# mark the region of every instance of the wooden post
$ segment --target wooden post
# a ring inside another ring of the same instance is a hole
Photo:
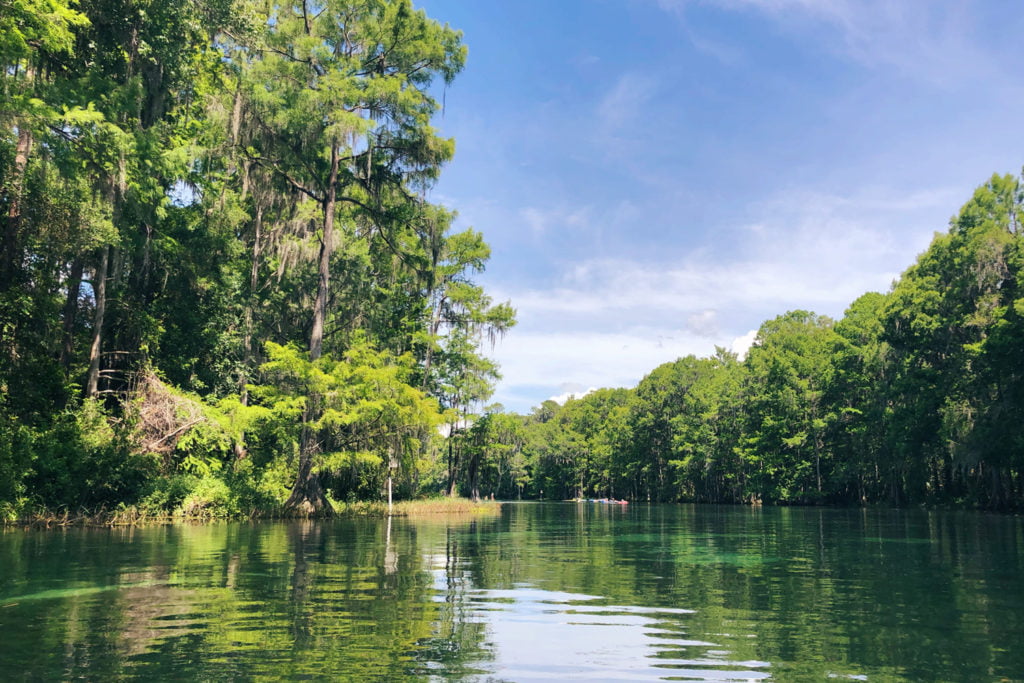
[[[398,463],[393,454],[392,454],[389,460],[389,470],[387,482],[388,509],[389,517],[393,514],[393,498],[392,494],[393,490],[393,473],[398,467]]]

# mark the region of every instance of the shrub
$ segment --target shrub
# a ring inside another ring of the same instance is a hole
[[[184,499],[178,511],[182,515],[189,517],[224,518],[238,515],[240,511],[237,498],[224,480],[215,476],[208,476],[200,479],[192,490]]]

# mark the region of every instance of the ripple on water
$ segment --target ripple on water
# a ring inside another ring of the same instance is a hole
[[[557,678],[584,680],[678,680],[745,681],[769,678],[769,662],[741,659],[719,644],[687,636],[687,621],[696,613],[692,609],[615,604],[600,596],[545,590],[533,586],[522,585],[510,589],[488,590],[466,588],[462,604],[469,612],[464,618],[481,623],[487,630],[487,653],[472,667],[500,680],[550,680]],[[440,599],[452,588],[446,577],[436,575],[434,584]],[[424,671],[432,669],[422,652],[418,656]]]

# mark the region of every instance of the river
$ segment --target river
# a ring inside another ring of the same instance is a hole
[[[594,503],[512,503],[494,517],[229,523],[113,529],[7,530],[0,534],[0,680],[126,679],[229,680],[323,679],[544,680],[991,680],[1024,678],[1024,519],[972,513],[715,506],[606,505]]]

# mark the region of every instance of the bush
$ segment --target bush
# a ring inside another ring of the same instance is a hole
[[[141,509],[150,514],[169,514],[181,507],[185,500],[193,491],[200,481],[197,477],[186,474],[179,474],[168,477],[161,477],[150,482],[147,493],[143,496],[139,504]]]
[[[159,464],[156,457],[132,453],[131,445],[125,435],[112,427],[98,402],[87,400],[79,407],[60,414],[52,425],[31,435],[29,448],[33,465],[26,479],[26,488],[36,503],[46,508],[91,509],[138,501],[147,483],[156,474]]]
[[[184,499],[178,511],[186,517],[223,518],[237,516],[240,511],[237,497],[222,478],[214,476],[208,476],[200,479],[192,490]]]
[[[21,425],[12,417],[0,414],[0,521],[10,520],[16,518],[26,492],[25,479],[28,474],[32,458],[31,446],[31,430]]]

